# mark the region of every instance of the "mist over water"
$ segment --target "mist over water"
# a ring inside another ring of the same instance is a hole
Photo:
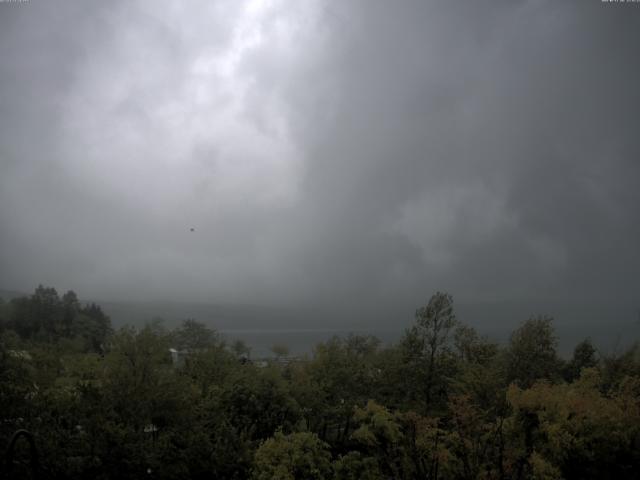
[[[129,302],[98,302],[105,307],[115,326],[133,325],[142,326],[154,319],[161,319],[166,328],[176,328],[187,318],[196,319],[219,331],[229,343],[239,338],[253,348],[253,354],[260,357],[271,356],[271,347],[276,344],[287,346],[294,355],[311,354],[317,343],[325,341],[334,336],[344,337],[350,334],[376,336],[385,344],[396,343],[415,322],[415,311],[418,307],[404,309],[401,315],[392,315],[383,311],[374,316],[344,315],[344,312],[319,309],[293,309],[259,306],[156,302],[137,303]],[[563,356],[569,357],[576,343],[589,336],[602,353],[611,353],[629,346],[640,334],[640,318],[634,302],[618,302],[586,301],[577,303],[541,300],[524,302],[454,302],[454,310],[458,320],[473,327],[481,334],[494,341],[507,343],[510,333],[531,317],[548,315],[554,318],[554,325],[558,339],[558,349]]]

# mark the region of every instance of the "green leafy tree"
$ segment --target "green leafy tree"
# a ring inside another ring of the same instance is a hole
[[[616,351],[602,355],[602,371],[603,377],[602,388],[606,391],[615,390],[627,377],[640,377],[640,343],[636,342],[627,348],[621,351]]]
[[[257,450],[255,456],[255,463],[252,476],[253,480],[323,480],[332,478],[332,467],[329,446],[318,438],[315,434],[307,432],[297,433],[286,435],[277,431],[273,438],[266,440]]]
[[[10,437],[16,429],[25,427],[21,422],[30,417],[33,409],[33,399],[39,390],[34,379],[35,372],[31,355],[21,350],[16,350],[19,341],[11,331],[0,333],[0,444],[7,445]]]
[[[598,363],[596,355],[596,350],[589,338],[581,342],[575,347],[572,358],[566,365],[564,369],[564,379],[570,382],[580,377],[581,370],[584,368],[589,368],[596,367]]]
[[[105,418],[93,434],[108,448],[101,448],[104,467],[110,478],[137,478],[149,469],[159,478],[184,478],[202,466],[203,459],[192,458],[190,452],[200,452],[208,446],[209,438],[202,424],[198,422],[198,408],[199,392],[188,376],[180,374],[171,364],[167,336],[157,336],[151,328],[146,327],[139,331],[129,328],[120,329],[114,336],[110,350],[104,361],[105,365],[100,382],[100,396]]]
[[[450,294],[438,292],[431,297],[426,306],[419,308],[416,312],[416,321],[414,326],[406,333],[401,346],[404,352],[405,360],[405,374],[414,385],[421,386],[423,405],[423,410],[427,412],[444,405],[447,389],[447,378],[451,372],[453,360],[449,346],[450,334],[457,323],[453,308],[453,299]]]
[[[452,396],[449,402],[448,431],[443,439],[451,456],[447,466],[450,473],[456,478],[483,478],[483,473],[488,478],[500,478],[504,476],[504,468],[503,461],[505,445],[502,439],[504,417],[494,415],[482,409],[480,405],[476,403],[471,395],[464,394]]]
[[[408,462],[405,462],[405,473],[404,478],[423,478],[432,479],[453,477],[453,475],[445,475],[451,471],[450,464],[452,455],[448,448],[446,437],[448,433],[442,426],[439,418],[423,416],[414,411],[408,411],[399,416],[399,420],[402,424],[405,437],[407,456],[411,463],[411,469]]]
[[[509,388],[508,399],[514,409],[512,442],[519,459],[514,463],[516,472],[528,473],[535,479],[536,468],[557,473],[555,478],[576,479],[592,478],[613,479],[626,479],[637,478],[640,454],[636,444],[640,434],[640,378],[627,376],[618,388],[606,395],[601,392],[602,378],[597,369],[582,369],[582,376],[571,384],[561,384],[553,385],[545,381],[539,382],[529,389],[521,389],[514,385]]]
[[[529,387],[538,379],[558,380],[563,365],[556,352],[557,341],[552,323],[552,317],[538,317],[527,320],[511,336],[507,356],[507,377],[510,382],[514,382],[523,387]]]
[[[39,285],[35,290],[34,294],[29,297],[19,297],[11,300],[13,314],[10,323],[10,327],[16,331],[22,338],[29,339],[37,339],[43,341],[53,342],[56,338],[56,326],[61,323],[60,317],[62,312],[60,300],[55,289]]]
[[[452,380],[452,390],[459,395],[468,395],[479,408],[485,411],[492,411],[498,415],[504,415],[507,406],[504,400],[507,385],[504,369],[504,353],[498,345],[478,335],[474,328],[461,324],[456,330],[454,336],[454,343],[458,356],[457,371]]]
[[[0,298],[0,334],[6,329],[7,329],[9,321],[9,313],[8,315],[9,309],[8,304],[3,300],[5,299]]]
[[[258,369],[248,365],[236,371],[227,380],[219,393],[220,405],[229,421],[240,434],[252,440],[263,440],[273,435],[279,427],[290,432],[300,419],[300,407],[290,393],[288,385],[278,370],[274,368]]]
[[[81,309],[81,305],[75,292],[70,290],[62,296],[62,307],[63,311],[62,318],[62,322],[60,328],[60,332],[63,337],[71,337],[73,334],[73,327],[76,317]]]
[[[183,321],[182,326],[174,331],[172,341],[175,342],[175,346],[179,349],[191,351],[203,350],[215,346],[219,341],[219,336],[215,330],[211,329],[204,324],[193,319],[188,319]]]
[[[404,438],[401,427],[395,415],[382,406],[373,401],[369,401],[365,407],[355,409],[354,418],[357,427],[351,436],[351,440],[365,453],[376,460],[380,471],[386,477],[401,478],[403,462],[403,445]]]
[[[114,337],[111,350],[105,359],[106,367],[103,382],[110,406],[126,424],[134,426],[137,430],[141,430],[150,423],[160,426],[174,423],[179,420],[179,414],[184,411],[177,407],[182,397],[193,393],[192,387],[184,384],[181,378],[176,375],[171,363],[167,338],[155,336],[150,329],[144,328],[138,332],[131,328],[123,328]]]
[[[225,346],[220,344],[202,351],[195,352],[187,357],[185,363],[183,370],[184,374],[190,378],[192,383],[198,387],[203,397],[206,397],[212,389],[221,389],[233,378],[240,376],[239,369],[244,368],[237,360],[234,355],[225,348]]]
[[[334,337],[316,346],[313,361],[308,364],[307,370],[317,396],[312,402],[313,408],[311,423],[317,430],[323,440],[330,440],[343,444],[349,436],[354,406],[365,404],[372,394],[377,380],[377,368],[375,362],[379,340],[374,337],[363,337],[351,335],[345,339]],[[310,404],[301,403],[304,407]]]
[[[11,314],[6,327],[13,329],[21,338],[49,344],[59,343],[62,339],[81,339],[85,351],[102,351],[111,332],[110,319],[99,306],[93,303],[82,307],[75,292],[69,291],[60,299],[55,289],[39,285],[32,296],[13,298],[10,304]]]
[[[109,317],[104,313],[99,305],[92,303],[80,309],[74,320],[72,328],[73,335],[84,339],[87,349],[94,352],[104,352],[108,339],[112,333],[111,323]]]
[[[366,456],[357,451],[352,451],[340,457],[334,462],[334,480],[383,480],[387,478],[380,470],[377,459],[373,457]]]

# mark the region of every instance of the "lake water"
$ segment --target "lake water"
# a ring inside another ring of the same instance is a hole
[[[270,349],[274,345],[283,345],[288,347],[292,356],[298,356],[312,353],[313,349],[318,343],[326,341],[334,336],[345,337],[351,333],[359,335],[373,335],[380,339],[383,344],[395,342],[401,337],[404,332],[400,330],[351,330],[291,329],[228,329],[220,331],[229,344],[235,340],[241,340],[251,347],[251,357],[256,358],[269,357],[274,356]]]

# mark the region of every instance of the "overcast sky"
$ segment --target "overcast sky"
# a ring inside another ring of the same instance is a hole
[[[0,4],[0,289],[31,291],[39,283],[77,291],[81,298],[194,300],[286,305],[327,304],[375,309],[419,306],[436,290],[446,290],[463,300],[638,298],[640,288],[640,3],[609,4],[598,1],[447,1],[327,0],[77,1],[34,1]]]

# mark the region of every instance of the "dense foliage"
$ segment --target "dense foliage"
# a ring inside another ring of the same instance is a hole
[[[374,336],[337,337],[318,345],[310,358],[289,358],[286,346],[274,345],[274,357],[266,363],[247,360],[248,347],[239,342],[229,346],[212,330],[191,318],[172,331],[155,321],[141,329],[123,328],[113,332],[108,318],[97,305],[81,305],[73,291],[59,297],[55,289],[38,287],[32,296],[0,304],[0,447],[7,448],[14,432],[23,428],[32,433],[38,454],[36,462],[24,438],[16,442],[12,461],[1,466],[6,476],[72,479],[185,478],[208,479],[535,479],[636,478],[640,469],[640,349],[636,346],[616,355],[600,356],[588,339],[577,345],[572,358],[564,362],[557,354],[552,319],[538,316],[521,324],[504,347],[491,342],[455,318],[451,295],[437,293],[416,314],[416,321],[397,345],[383,346]]]

